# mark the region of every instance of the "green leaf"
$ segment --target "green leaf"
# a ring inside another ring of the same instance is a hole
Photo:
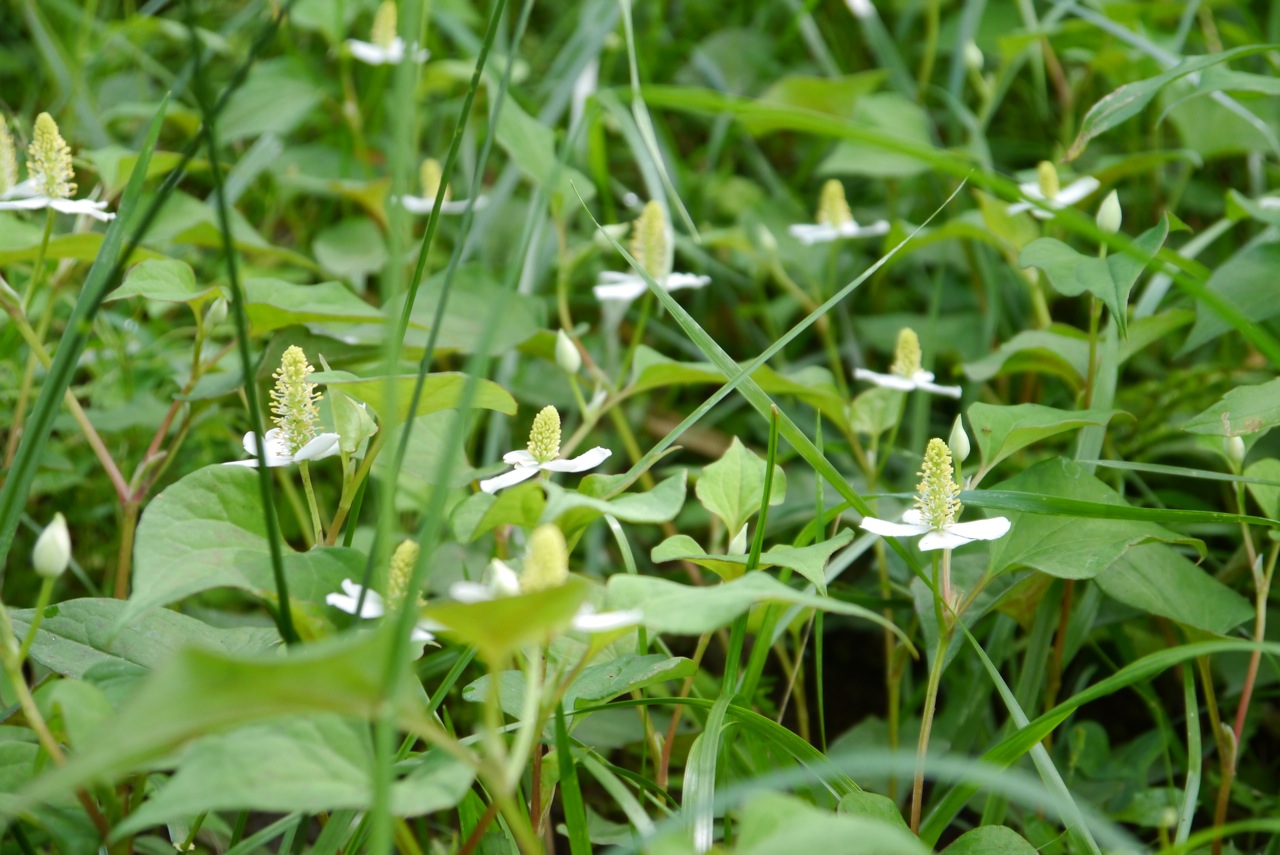
[[[33,262],[39,255],[43,232],[39,229],[29,230],[19,227],[10,229],[18,220],[4,216],[0,221],[0,264],[9,265],[19,262]],[[104,243],[104,234],[95,232],[86,232],[52,237],[45,252],[45,260],[71,260],[87,262],[93,261],[99,254]],[[139,247],[129,257],[129,263],[166,258],[162,254]]]
[[[1243,249],[1217,268],[1209,278],[1206,287],[1248,314],[1252,321],[1260,323],[1280,314],[1280,300],[1275,299],[1276,287],[1275,272],[1280,265],[1280,244],[1265,243]],[[1232,326],[1217,313],[1202,303],[1196,302],[1196,322],[1178,354],[1183,355],[1231,330]]]
[[[552,634],[567,627],[588,595],[591,585],[581,577],[571,575],[564,585],[537,592],[473,603],[450,602],[434,603],[424,608],[422,613],[425,618],[443,625],[445,634],[453,637],[461,643],[477,647],[482,657],[493,667],[498,667],[514,651],[525,644],[545,643]]]
[[[730,537],[735,536],[747,521],[759,512],[763,500],[766,463],[763,458],[747,449],[735,435],[729,447],[718,461],[705,466],[695,486],[695,494],[706,509],[720,518]],[[769,505],[778,505],[784,500],[786,488],[785,472],[775,464]]]
[[[887,432],[897,425],[902,415],[906,394],[900,390],[883,387],[874,386],[857,395],[850,404],[848,420],[850,426],[855,432],[871,437],[877,437]]]
[[[364,218],[346,218],[319,231],[313,240],[312,250],[319,264],[332,274],[350,280],[360,288],[369,275],[379,272],[387,261],[387,250],[382,234],[374,223]]]
[[[1162,218],[1160,223],[1133,241],[1132,247],[1137,251],[1137,257],[1127,252],[1109,254],[1105,259],[1081,254],[1064,243],[1052,238],[1040,238],[1027,245],[1020,254],[1019,263],[1022,267],[1037,267],[1046,273],[1055,290],[1067,296],[1077,296],[1086,292],[1093,294],[1106,305],[1117,324],[1122,338],[1127,337],[1127,306],[1130,293],[1138,277],[1163,244],[1169,229],[1167,218]]]
[[[1203,557],[1206,549],[1201,541],[1183,536],[1153,523],[1119,519],[1082,519],[1016,512],[1010,514],[1011,528],[1009,535],[994,542],[991,549],[991,573],[1000,573],[1026,566],[1060,578],[1081,579],[1092,578],[1104,571],[1135,547],[1152,542],[1182,543],[1196,547]],[[996,486],[998,490],[1013,491],[1127,507],[1127,503],[1116,493],[1078,464],[1062,458],[1053,458],[1042,462]]]
[[[1265,515],[1275,519],[1280,519],[1280,472],[1280,461],[1275,458],[1268,458],[1249,465],[1243,473],[1247,478],[1273,482],[1269,484],[1247,483],[1248,490]]]
[[[1253,606],[1242,596],[1215,579],[1202,569],[1170,547],[1154,544],[1136,548],[1095,579],[1097,584],[1109,596],[1132,607],[1219,635],[1224,634],[1252,618]]]
[[[878,69],[834,78],[799,76],[787,76],[769,86],[758,98],[762,102],[787,107],[828,114],[834,117],[847,120],[853,118],[858,102],[875,91],[883,82],[885,75],[883,70]],[[786,125],[770,122],[767,117],[752,117],[743,119],[742,125],[751,135],[760,136],[775,130],[786,130]]]
[[[490,271],[476,264],[458,266],[440,324],[436,340],[437,354],[444,350],[471,354],[487,335],[488,318],[495,303],[500,303],[504,308],[488,341],[486,355],[498,355],[519,346],[543,328],[546,313],[543,301],[523,294],[512,293],[494,279]],[[419,289],[410,315],[411,321],[405,340],[407,352],[423,350],[426,344],[444,288],[445,275],[443,271],[428,278]],[[381,346],[385,335],[384,325],[361,325],[343,332],[361,342]],[[402,298],[388,305],[388,313],[396,318],[402,313]]]
[[[199,304],[208,296],[218,291],[214,286],[201,287],[197,284],[194,272],[190,266],[184,262],[170,259],[144,261],[133,268],[121,286],[107,296],[106,302],[133,297],[142,297],[154,301]]]
[[[133,591],[116,625],[122,627],[153,609],[205,590],[227,587],[242,589],[269,601],[276,596],[262,507],[254,469],[240,466],[212,465],[191,473],[156,496],[145,509],[137,529]],[[326,594],[338,590],[343,578],[359,578],[366,560],[358,550],[335,547],[320,547],[301,553],[285,548],[284,561],[292,599],[321,604]]]
[[[607,702],[621,695],[667,681],[682,680],[694,671],[694,662],[686,658],[652,654],[643,655],[627,652],[610,661],[593,664],[582,670],[564,692],[563,702],[567,711]],[[518,719],[524,712],[526,679],[522,671],[506,670],[499,674],[499,698],[502,711]],[[466,686],[463,691],[463,699],[481,704],[487,698],[491,676],[486,674]],[[579,723],[586,717],[576,716],[570,719],[571,724]]]
[[[1175,80],[1226,61],[1274,49],[1266,45],[1253,45],[1184,60],[1174,67],[1156,76],[1122,86],[1105,96],[1091,107],[1082,122],[1077,138],[1072,144],[1064,159],[1070,161],[1079,156],[1091,140],[1142,111],[1162,87]]]
[[[837,808],[838,814],[862,817],[879,821],[886,824],[909,829],[896,803],[887,797],[869,792],[852,792],[846,794],[841,798]]]
[[[549,193],[568,199],[581,198],[588,203],[595,195],[595,184],[579,171],[558,163],[554,135],[551,129],[526,113],[517,103],[507,100],[499,116],[496,137],[498,143],[520,170]]]
[[[538,525],[546,506],[546,497],[541,485],[535,482],[526,482],[504,490],[495,495],[482,492],[472,494],[457,505],[452,513],[451,522],[455,536],[461,542],[471,542],[500,526],[513,525],[531,529]]]
[[[1237,387],[1226,393],[1218,403],[1201,412],[1182,425],[1182,429],[1191,433],[1218,436],[1234,436],[1258,433],[1270,429],[1280,423],[1280,377],[1264,384]]]
[[[606,603],[609,610],[639,609],[642,613],[644,626],[656,632],[692,635],[699,635],[724,626],[756,604],[777,603],[818,609],[827,612],[863,618],[891,630],[910,646],[903,632],[877,612],[849,603],[795,590],[762,573],[754,573],[735,580],[707,587],[690,586],[655,577],[621,574],[611,575],[606,586]]]
[[[846,529],[831,539],[805,547],[798,547],[782,544],[760,554],[758,566],[762,568],[776,566],[791,569],[813,583],[821,594],[826,595],[826,580],[824,569],[832,554],[852,541],[853,532]],[[651,550],[651,560],[657,563],[678,560],[686,560],[712,570],[723,579],[729,580],[741,577],[745,573],[748,555],[708,555],[696,541],[686,535],[677,534],[666,539]]]
[[[858,140],[841,141],[818,169],[820,175],[860,175],[878,178],[908,178],[927,171],[928,164],[906,152],[909,146],[934,147],[930,129],[931,123],[927,112],[913,101],[897,93],[876,93],[860,98],[851,123],[883,134],[907,144],[900,149]]]
[[[417,379],[416,375],[398,375],[394,377],[395,391],[395,411],[388,412],[386,377],[359,377],[347,371],[331,370],[313,372],[309,381],[336,389],[356,400],[364,403],[379,416],[380,421],[394,425],[401,424],[408,420],[410,401]],[[439,372],[426,375],[418,406],[414,413],[415,418],[456,407],[463,398],[464,389],[469,379],[468,375],[456,372]],[[488,409],[514,416],[517,408],[515,400],[506,390],[492,381],[482,379],[476,381],[477,387],[470,399],[470,406],[479,409]]]
[[[565,530],[567,536],[607,513],[622,522],[641,524],[655,524],[672,521],[680,511],[686,498],[687,470],[682,469],[657,484],[651,491],[625,493],[606,499],[593,496],[592,484],[608,482],[585,480],[578,491],[568,490],[551,481],[540,482],[547,494],[547,503],[541,519],[543,523],[558,522]]]
[[[136,811],[112,830],[114,840],[172,820],[209,811],[236,810],[319,813],[341,809],[368,810],[373,807],[373,752],[368,727],[350,719],[327,714],[254,724],[200,739],[184,753],[174,775]],[[408,774],[391,782],[391,814],[398,816],[415,816],[454,807],[468,791],[474,776],[470,768],[439,749],[415,758]]]
[[[326,282],[309,285],[300,285],[276,279],[247,279],[244,283],[246,298],[246,312],[255,334],[260,334],[284,327],[314,323],[357,323],[383,320],[382,313],[352,293],[341,282]]]
[[[362,444],[377,433],[378,428],[366,408],[336,387],[330,387],[328,397],[328,402],[333,415],[335,429],[340,438],[340,450],[347,455],[354,455]]]
[[[31,649],[31,657],[53,672],[77,679],[84,678],[89,669],[106,664],[122,667],[152,670],[184,647],[199,646],[231,654],[254,653],[272,648],[280,642],[274,627],[216,628],[194,618],[169,610],[156,610],[122,625],[121,620],[129,608],[127,602],[112,598],[96,599],[86,598],[65,601],[48,607]],[[10,612],[15,634],[24,638],[35,610],[27,609]]]
[[[1013,373],[1028,372],[1053,375],[1061,378],[1073,388],[1079,388],[1087,371],[1089,343],[1085,333],[1065,325],[1055,324],[1044,330],[1025,330],[1018,333],[993,352],[979,360],[965,364],[964,370],[967,377],[977,383]]]
[[[236,657],[218,651],[190,648],[173,655],[147,680],[102,731],[112,737],[100,739],[72,757],[67,765],[46,771],[25,790],[14,809],[57,800],[94,781],[111,781],[173,752],[197,738],[267,718],[291,717],[327,711],[368,720],[388,713],[381,671],[368,664],[386,661],[392,638],[388,630],[324,640],[262,656]],[[402,722],[419,722],[416,699],[393,702]]]
[[[943,850],[943,855],[1037,855],[1038,850],[1015,831],[1005,826],[984,826],[970,830],[963,834]]]
[[[1088,425],[1106,425],[1120,410],[1090,410],[1068,411],[1036,404],[1023,404],[1006,406],[975,403],[968,409],[968,418],[973,431],[973,437],[981,453],[983,472],[989,471],[1000,461],[1024,447],[1053,435]]]
[[[829,371],[819,366],[809,366],[787,374],[780,373],[765,365],[755,369],[751,378],[770,394],[789,395],[808,404],[837,422],[843,421],[845,414],[845,400],[838,391]],[[644,345],[639,345],[633,363],[632,381],[627,390],[628,395],[680,385],[699,385],[722,384],[726,378],[712,363],[675,361]]]
[[[282,57],[256,62],[244,83],[232,96],[218,119],[219,138],[224,144],[269,132],[281,136],[288,134],[319,103],[323,90],[312,77],[307,64],[291,58]]]
[[[835,813],[821,810],[795,796],[766,792],[749,798],[739,811],[737,855],[793,855],[798,852],[819,852],[842,855],[879,855],[892,852],[896,855],[922,855],[931,851],[902,825],[900,816],[896,822],[882,817],[855,813]]]

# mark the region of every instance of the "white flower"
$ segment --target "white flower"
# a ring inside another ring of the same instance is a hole
[[[382,617],[386,611],[385,601],[379,593],[371,588],[366,590],[362,586],[350,579],[344,579],[341,584],[344,594],[332,593],[326,595],[325,601],[329,605],[349,614],[355,615],[363,619],[374,619]],[[411,640],[417,642],[434,642],[435,636],[428,628],[434,626],[428,621],[419,621],[411,632]],[[357,612],[357,606],[360,602],[363,593],[363,604]]]
[[[955,521],[962,507],[958,499],[959,487],[954,480],[951,454],[944,440],[936,438],[930,440],[923,463],[915,508],[904,513],[901,524],[866,516],[859,525],[863,529],[882,536],[903,537],[923,535],[918,544],[920,550],[952,549],[977,540],[994,540],[1007,533],[1012,525],[1006,517],[998,517],[964,523]]]
[[[266,465],[273,468],[332,456],[340,453],[338,433],[320,433],[304,445],[295,453],[290,454],[284,434],[280,428],[273,428],[266,433],[264,440],[266,455]],[[255,467],[259,465],[256,433],[251,431],[244,435],[243,444],[245,451],[254,457],[246,460],[229,461],[224,465],[237,465]]]
[[[804,244],[809,245],[845,238],[871,237],[886,234],[889,230],[888,221],[880,220],[865,226],[859,225],[853,217],[847,202],[843,185],[837,179],[830,179],[823,184],[814,224],[797,224],[789,226],[789,233]]]
[[[667,292],[685,288],[702,288],[710,282],[710,277],[672,271],[674,236],[661,205],[654,199],[644,206],[640,215],[631,225],[632,236],[629,251],[638,268],[646,273]],[[634,271],[624,272],[607,271],[600,274],[599,283],[593,289],[594,296],[601,301],[630,302],[646,292],[647,284],[643,276]]]
[[[857,367],[854,372],[855,378],[867,381],[879,386],[906,391],[920,390],[954,398],[960,398],[963,390],[958,386],[943,386],[933,383],[935,375],[931,372],[923,370],[920,365],[921,355],[919,340],[915,332],[909,328],[905,328],[900,331],[895,352],[895,358],[888,375]]]
[[[560,421],[558,411],[552,406],[547,406],[534,418],[527,450],[515,450],[504,455],[503,461],[515,468],[493,478],[481,480],[479,486],[483,492],[492,494],[503,488],[517,484],[536,476],[540,471],[555,472],[582,472],[596,467],[611,455],[611,451],[602,447],[596,447],[572,459],[559,459],[560,431]]]
[[[435,197],[433,193],[429,196],[416,196],[408,195],[400,197],[392,197],[392,202],[398,202],[407,211],[414,214],[430,214],[434,209]],[[442,214],[462,214],[473,200],[463,199],[461,200],[447,200],[443,202],[440,209]],[[488,205],[488,197],[481,195],[474,200],[474,207],[476,211],[482,209]]]
[[[1053,164],[1047,161],[1043,161],[1037,166],[1038,180],[1019,184],[1019,190],[1026,199],[1033,200],[1015,203],[1008,207],[1007,212],[1013,214],[1029,211],[1037,218],[1048,219],[1053,217],[1055,211],[1076,204],[1090,195],[1099,188],[1100,182],[1095,178],[1088,176],[1078,179],[1064,188],[1060,188],[1057,174]]]
[[[64,213],[87,215],[101,221],[112,220],[115,214],[104,211],[107,205],[106,201],[76,200],[70,198],[76,189],[70,148],[61,136],[56,123],[48,113],[41,113],[36,119],[32,141],[27,153],[28,181],[12,184],[16,174],[13,164],[12,142],[6,127],[0,137],[0,171],[5,172],[0,183],[7,185],[0,197],[0,210],[34,210],[48,208]]]
[[[593,293],[598,300],[630,302],[642,295],[647,289],[647,283],[640,274],[605,271],[600,274],[598,285],[593,287]],[[710,283],[710,276],[676,272],[663,277],[654,277],[664,290],[669,292],[685,288],[701,288]]]
[[[346,45],[350,52],[356,59],[371,65],[398,64],[404,60],[406,55],[406,44],[397,34],[397,10],[394,0],[384,0],[376,12],[371,31],[371,42],[366,42],[348,38]],[[425,62],[429,56],[429,51],[420,48],[415,44],[412,48],[412,56],[415,62],[420,63]]]
[[[458,602],[472,604],[530,593],[522,590],[520,578],[505,562],[494,558],[489,565],[489,581],[485,583],[466,581],[455,582],[450,588],[450,596]],[[569,624],[572,630],[588,633],[608,632],[637,625],[643,618],[643,613],[638,610],[599,612],[589,603],[583,603]]]

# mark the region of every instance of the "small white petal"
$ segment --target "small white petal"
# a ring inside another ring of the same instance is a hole
[[[411,632],[411,641],[416,642],[431,643],[435,643],[435,635],[429,628],[429,623],[425,621],[416,624]]]
[[[389,47],[385,48],[375,44],[349,38],[345,43],[353,57],[369,65],[396,64],[402,62],[406,55],[405,43],[398,35]],[[414,62],[423,63],[429,56],[429,51],[415,47],[412,52]]]
[[[643,620],[643,613],[638,610],[616,611],[597,613],[583,608],[573,619],[571,623],[572,628],[576,630],[589,633],[610,631],[638,625]]]
[[[487,207],[489,200],[487,196],[482,195],[473,199],[465,199],[446,201],[441,207],[441,213],[448,214],[459,214],[464,213],[468,206],[472,206],[474,210],[478,211]]]
[[[535,466],[521,466],[489,479],[480,480],[479,485],[483,492],[492,494],[503,488],[515,485],[535,476],[540,469]]]
[[[41,196],[36,196],[0,202],[0,210],[33,210],[48,207],[50,201],[47,197]]]
[[[490,576],[489,589],[493,595],[504,597],[514,596],[520,593],[520,583],[517,574],[504,562],[495,558],[490,564],[489,570]]]
[[[0,199],[5,199],[26,198],[39,195],[36,183],[34,179],[29,178],[13,186],[1,195],[0,193]]]
[[[861,19],[867,18],[875,14],[875,10],[871,0],[846,0],[846,4],[854,16]]]
[[[903,522],[918,526],[922,526],[927,529],[931,527],[924,521],[923,515],[919,508],[911,508],[903,513],[902,518]]]
[[[503,462],[509,465],[518,467],[537,466],[538,462],[529,451],[521,449],[506,453],[503,457]]]
[[[560,459],[541,464],[540,468],[548,471],[563,472],[579,472],[589,470],[599,465],[612,454],[611,450],[601,447],[596,447],[576,457],[568,460]]]
[[[817,243],[834,241],[840,237],[838,230],[832,226],[824,224],[796,224],[790,226],[788,230],[791,235],[806,245],[812,245]]]
[[[344,579],[341,584],[344,594],[330,593],[325,598],[327,604],[349,614],[357,614],[356,609],[361,597],[364,592],[364,602],[358,616],[362,618],[369,619],[381,617],[385,611],[385,602],[379,593],[371,589],[366,591],[357,583],[349,579]]]
[[[867,381],[879,386],[904,391],[911,391],[918,387],[911,379],[889,374],[884,374],[861,368],[856,368],[854,374],[856,379]]]
[[[321,433],[316,436],[300,449],[293,457],[295,462],[306,460],[317,460],[340,453],[340,436],[336,433]]]
[[[972,541],[973,540],[949,529],[943,531],[933,530],[924,535],[917,544],[920,551],[930,551],[938,549],[952,549]]]
[[[943,386],[928,382],[918,382],[915,387],[921,390],[943,396],[959,399],[962,395],[962,388],[958,386]]]
[[[416,214],[429,214],[434,208],[434,198],[430,198],[407,195],[400,197],[392,197],[391,200],[394,203],[398,202],[406,211]]]
[[[54,199],[49,201],[49,206],[62,213],[87,215],[100,221],[109,221],[117,215],[104,211],[107,205],[105,201],[97,202],[86,199],[82,200]]]
[[[488,585],[470,581],[457,581],[450,586],[450,597],[454,600],[461,603],[470,604],[489,601],[494,597]]]
[[[1006,517],[995,517],[988,519],[984,519],[961,523],[957,523],[947,527],[947,531],[964,537],[970,540],[992,540],[1002,537],[1010,530],[1011,524]]]
[[[667,292],[687,288],[700,288],[710,283],[710,276],[676,272],[669,274],[665,281],[661,283]]]
[[[631,301],[642,295],[647,289],[647,285],[641,277],[631,276],[621,280],[616,280],[609,284],[600,284],[593,287],[593,294],[599,301]]]
[[[882,536],[903,537],[920,535],[930,531],[929,526],[900,523],[896,523],[866,516],[858,525],[863,529]]]
[[[1090,176],[1086,176],[1075,181],[1060,191],[1053,201],[1056,206],[1069,206],[1081,201],[1097,190],[1100,186],[1100,181]]]

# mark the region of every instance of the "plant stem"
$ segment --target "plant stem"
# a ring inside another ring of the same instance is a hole
[[[19,666],[25,661],[36,636],[39,627],[42,622],[45,610],[49,604],[54,584],[56,580],[51,577],[43,577],[31,623],[25,636],[18,653],[17,662]]]
[[[944,660],[951,636],[951,631],[940,625],[938,642],[934,657],[931,663],[917,749],[917,759],[912,791],[910,827],[913,833],[919,833],[921,819],[925,761],[937,700],[941,674]]]
[[[655,778],[658,787],[663,790],[667,789],[672,746],[684,705],[675,705],[662,747],[662,752]],[[705,633],[700,636],[692,659],[694,666],[685,680],[677,697],[684,698],[688,696],[692,688],[694,680],[700,668],[700,664],[711,639],[711,633]]]
[[[301,461],[300,466],[300,472],[309,508],[314,535],[314,543],[320,543],[325,542],[318,505],[309,473],[309,461]]]
[[[130,499],[122,505],[121,537],[114,583],[114,596],[118,599],[127,599],[131,579],[132,553],[140,507],[140,500]]]

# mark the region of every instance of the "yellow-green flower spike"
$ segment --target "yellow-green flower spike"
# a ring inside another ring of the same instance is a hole
[[[271,392],[273,420],[281,432],[289,453],[295,454],[315,437],[315,424],[319,418],[316,404],[323,396],[315,390],[316,384],[307,382],[307,376],[315,370],[308,362],[303,349],[295,345],[288,348],[283,353],[280,368],[274,373],[275,385]]]
[[[1056,198],[1060,191],[1060,181],[1055,167],[1050,161],[1041,161],[1037,167],[1038,180],[1040,191],[1045,199],[1050,200]]]
[[[917,334],[911,328],[903,328],[898,335],[895,353],[895,358],[890,368],[890,373],[905,378],[910,378],[920,371],[922,358],[920,344]]]
[[[387,601],[394,606],[402,603],[408,592],[408,585],[419,556],[420,550],[419,546],[414,540],[404,540],[395,550],[391,556],[387,584]]]
[[[946,442],[938,438],[932,438],[928,444],[920,473],[921,479],[917,487],[916,506],[919,510],[925,523],[935,530],[941,530],[955,523],[962,507],[957,497],[961,487],[955,482],[951,454]]]
[[[561,420],[555,406],[547,405],[535,416],[531,429],[528,446],[528,452],[539,463],[546,463],[556,459],[559,455],[561,436]]]
[[[843,184],[839,180],[829,179],[824,184],[821,190],[819,204],[816,215],[816,222],[821,225],[827,225],[838,227],[853,221],[853,217],[847,201]]]
[[[48,113],[40,113],[36,120],[33,137],[27,153],[27,166],[29,174],[36,181],[39,192],[50,199],[69,199],[75,192],[74,173],[70,148],[60,134],[56,123]]]
[[[18,184],[18,172],[15,142],[8,128],[8,121],[0,116],[0,195],[4,194]]]
[[[371,42],[376,45],[388,50],[394,42],[397,34],[397,10],[394,0],[384,0],[377,9],[374,20],[371,33]]]
[[[646,204],[637,220],[632,225],[632,235],[629,250],[639,267],[655,280],[662,281],[670,272],[671,248],[668,241],[668,229],[663,209],[657,201],[651,200]]]
[[[553,524],[547,524],[538,527],[531,533],[523,568],[520,578],[520,586],[522,593],[532,593],[558,587],[564,584],[568,576],[568,550],[565,538],[559,527]]]
[[[428,158],[423,160],[420,169],[420,179],[424,198],[434,200],[439,190],[443,177],[441,166],[435,159]],[[451,196],[451,190],[447,185],[444,192],[444,201],[449,201]]]

